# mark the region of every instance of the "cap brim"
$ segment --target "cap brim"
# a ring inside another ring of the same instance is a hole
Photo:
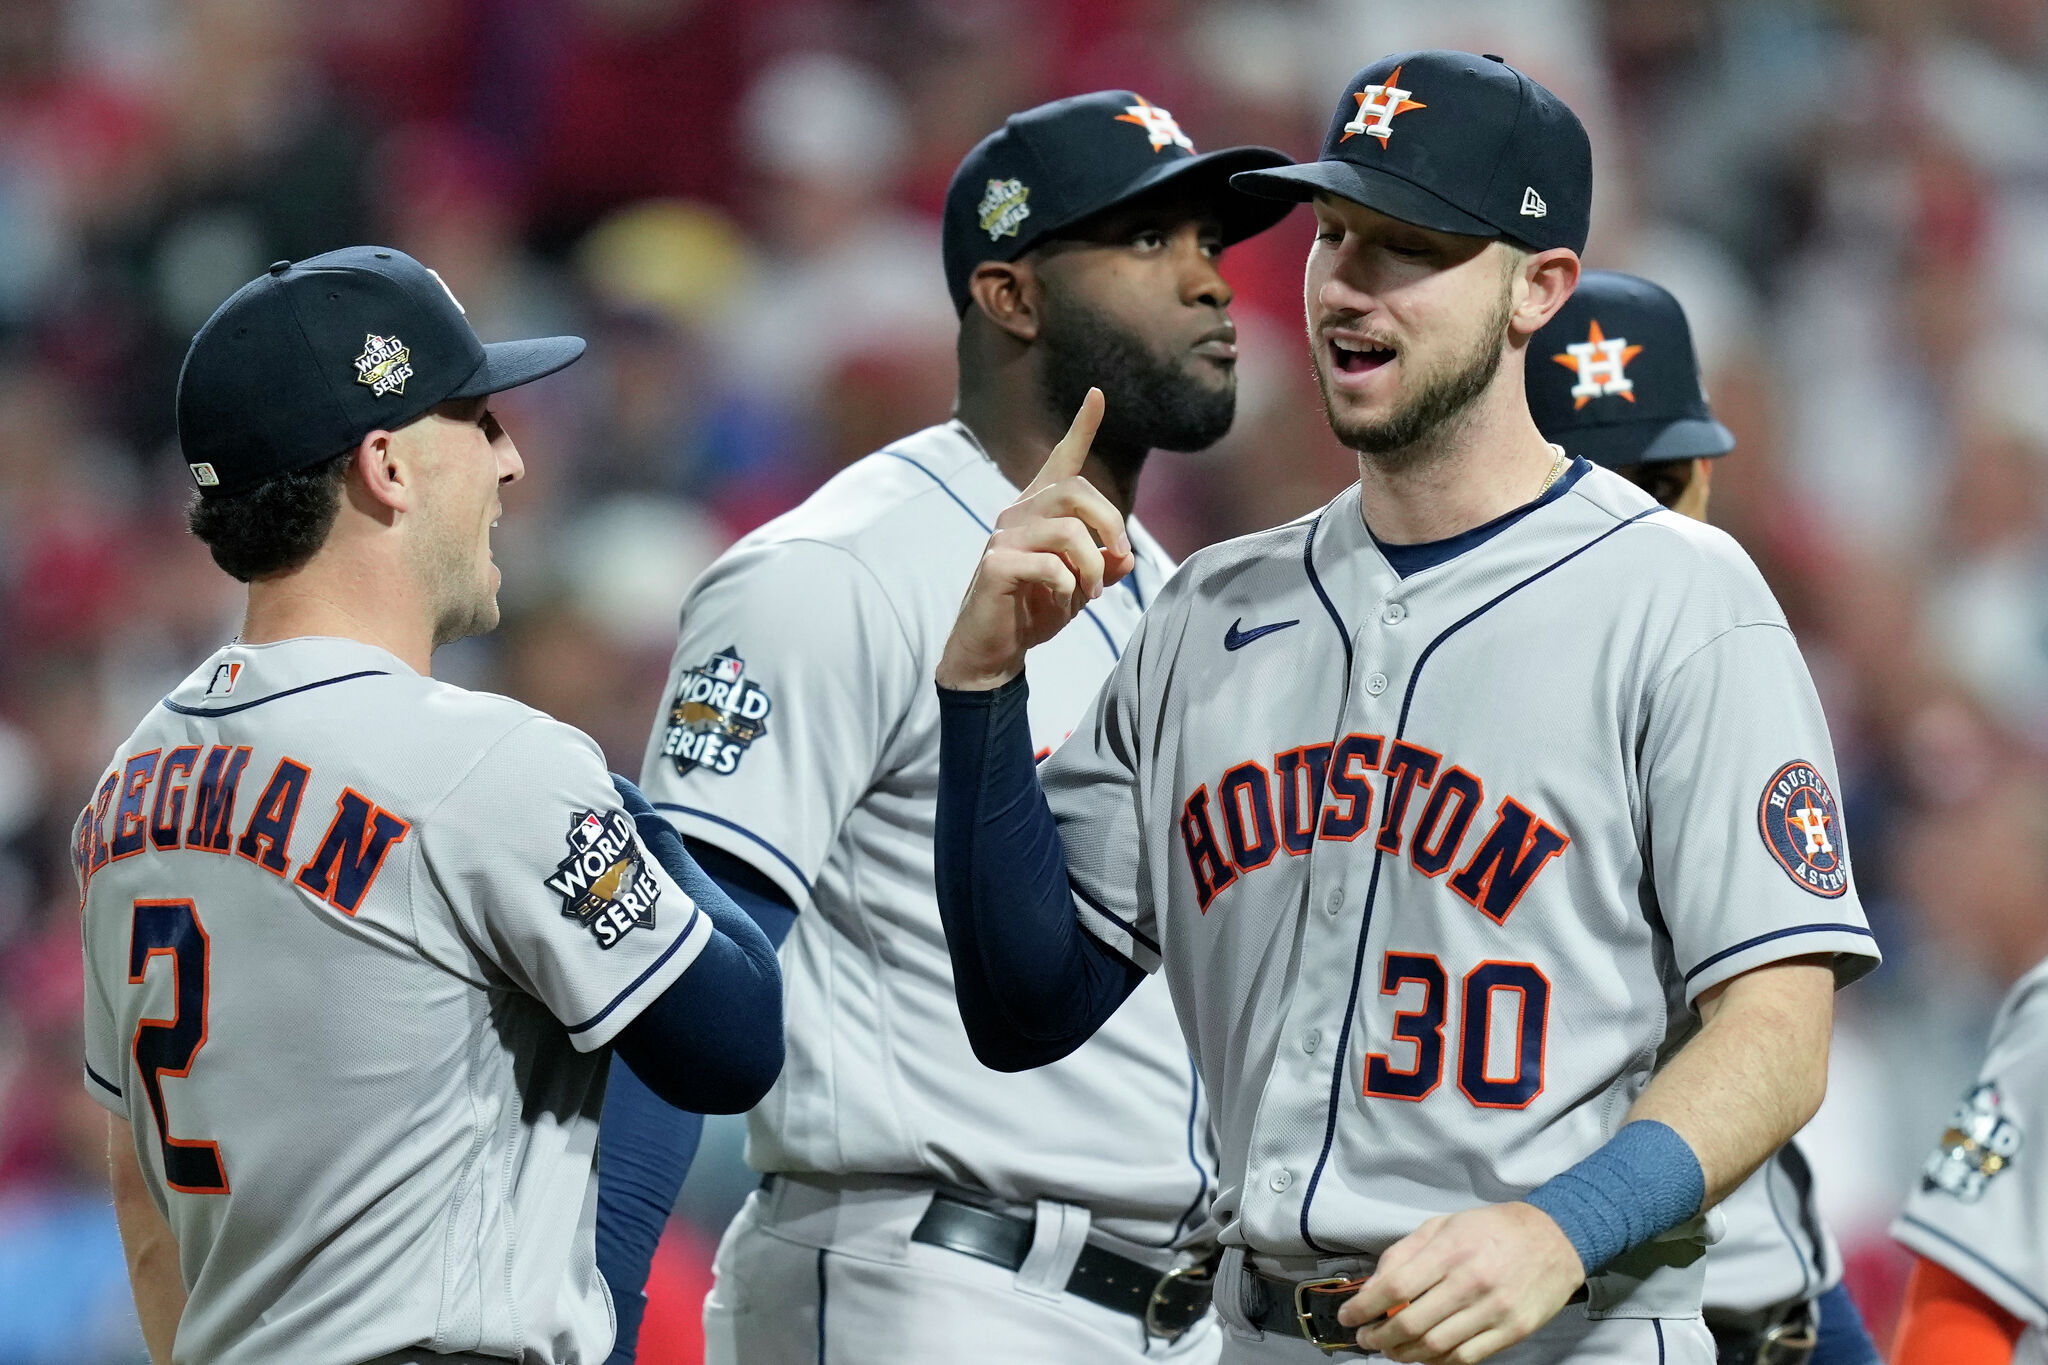
[[[1234,185],[1238,175],[1288,165],[1290,159],[1275,149],[1257,146],[1230,147],[1166,163],[1142,175],[1124,193],[1096,213],[1122,205],[1168,185],[1209,189],[1221,215],[1224,245],[1233,244],[1273,227],[1292,210],[1293,204],[1276,204],[1269,198],[1247,194]]]
[[[1110,200],[1072,218],[1048,223],[1017,250],[1018,255],[1059,237],[1082,224],[1168,186],[1183,187],[1212,199],[1218,210],[1226,247],[1275,226],[1294,206],[1247,194],[1233,187],[1233,177],[1243,171],[1290,164],[1286,155],[1274,149],[1247,145],[1172,160],[1146,170]]]
[[[1432,192],[1392,173],[1340,160],[1325,160],[1247,171],[1232,176],[1231,187],[1245,194],[1300,203],[1323,193],[1350,200],[1407,223],[1442,232],[1492,238],[1505,236],[1497,227],[1454,206]]]
[[[1709,419],[1682,419],[1666,423],[1626,422],[1576,428],[1560,433],[1557,441],[1573,455],[1582,456],[1606,468],[1720,457],[1735,448],[1734,436],[1722,423]]]
[[[563,369],[582,355],[586,346],[584,339],[572,336],[551,337],[484,344],[484,360],[472,376],[447,397],[457,399],[485,396],[523,385]]]

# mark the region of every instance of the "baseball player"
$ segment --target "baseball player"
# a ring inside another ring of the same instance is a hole
[[[1279,220],[1289,206],[1230,191],[1229,173],[1287,162],[1277,151],[1244,147],[1199,154],[1169,111],[1128,90],[1068,98],[1015,115],[965,157],[948,187],[942,229],[945,274],[960,317],[957,416],[860,459],[795,510],[740,540],[688,592],[666,700],[651,733],[641,780],[708,868],[787,939],[789,1067],[749,1123],[749,1163],[769,1176],[724,1237],[704,1315],[711,1362],[834,1362],[1212,1360],[1220,1346],[1199,1251],[1182,1250],[1205,1224],[1214,1170],[1203,1095],[1163,987],[1146,990],[1086,1048],[1031,1075],[1002,1076],[977,1064],[962,1026],[931,883],[939,711],[928,681],[992,522],[1014,498],[1092,381],[1106,384],[1120,404],[1093,451],[1092,474],[1126,515],[1149,449],[1199,450],[1223,436],[1234,414],[1236,341],[1218,252]],[[1078,628],[1033,652],[1032,752],[1050,751],[1078,723],[1174,564],[1133,520],[1136,562],[1119,586],[1080,608]],[[643,1176],[616,1106],[606,1117],[606,1175],[645,1192],[633,1269],[608,1278],[637,1286],[674,1185]]]
[[[1348,83],[1316,163],[1234,177],[1249,190],[1315,200],[1304,293],[1313,360],[1333,431],[1359,454],[1359,483],[1301,522],[1200,551],[1153,602],[1091,714],[1039,774],[1030,761],[1025,653],[1133,562],[1124,527],[1079,473],[1103,400],[1092,397],[1023,497],[1001,515],[937,668],[943,722],[938,885],[964,1016],[982,1054],[1009,1066],[1088,1035],[1141,974],[1163,968],[1217,1116],[1225,1360],[1313,1360],[1322,1346],[1428,1361],[1710,1362],[1714,1346],[1700,1319],[1702,1214],[1777,1150],[1820,1102],[1833,989],[1876,961],[1849,875],[1825,723],[1801,657],[1763,581],[1732,541],[1542,440],[1523,397],[1529,340],[1572,292],[1589,214],[1591,153],[1579,120],[1550,93],[1497,58],[1431,50],[1381,59]]]
[[[566,337],[482,345],[438,276],[397,251],[359,246],[272,268],[234,294],[194,337],[178,382],[179,438],[198,490],[189,523],[223,569],[249,585],[243,633],[180,682],[120,746],[76,828],[86,970],[84,1085],[109,1111],[113,1190],[145,1337],[156,1365],[404,1365],[511,1360],[562,1365],[603,1361],[613,1342],[612,1307],[594,1263],[594,1142],[612,1048],[671,1101],[737,1112],[764,1094],[781,1061],[779,973],[767,940],[688,860],[677,838],[582,734],[510,699],[466,691],[428,676],[433,648],[497,624],[490,530],[522,462],[489,397],[567,366],[584,344]]]
[[[1546,440],[1628,478],[1669,509],[1705,521],[1711,462],[1734,448],[1734,438],[1707,406],[1688,323],[1676,298],[1648,280],[1615,272],[1586,271],[1568,301],[1530,341],[1525,378],[1529,412]],[[1727,1230],[1706,1254],[1705,1319],[1716,1340],[1720,1365],[1876,1365],[1879,1356],[1845,1287],[1840,1250],[1818,1214],[1810,1164],[1795,1138],[1720,1204]]]
[[[2048,1126],[2048,960],[2016,982],[1994,1020],[1988,1052],[1975,1083],[1962,1096],[1890,1233],[1917,1256],[1892,1356],[1894,1365],[2048,1365],[2048,1245],[2042,1233],[2048,1197],[2044,1192],[2040,1144]]]

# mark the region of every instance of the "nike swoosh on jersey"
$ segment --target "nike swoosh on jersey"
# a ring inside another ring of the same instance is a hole
[[[1266,635],[1299,624],[1299,618],[1272,623],[1247,630],[1241,630],[1242,620],[1240,616],[1227,630],[1224,640],[1226,651],[1235,651]]]

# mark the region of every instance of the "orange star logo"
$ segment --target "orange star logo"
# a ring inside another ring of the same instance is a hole
[[[1193,153],[1194,145],[1181,129],[1168,110],[1151,104],[1141,96],[1135,96],[1137,103],[1126,107],[1126,113],[1115,116],[1116,120],[1136,124],[1146,131],[1153,151],[1157,152],[1169,145],[1177,145]]]
[[[1359,108],[1353,120],[1345,126],[1340,142],[1360,133],[1375,137],[1385,149],[1392,131],[1391,120],[1399,114],[1429,106],[1409,98],[1411,91],[1397,87],[1402,68],[1396,67],[1384,84],[1367,85],[1353,96],[1358,102]]]
[[[1624,369],[1644,348],[1640,345],[1630,345],[1624,337],[1607,338],[1596,318],[1590,322],[1588,341],[1566,345],[1565,352],[1550,357],[1556,362],[1573,370],[1578,379],[1571,390],[1576,411],[1596,396],[1619,395],[1633,404],[1633,384]]]

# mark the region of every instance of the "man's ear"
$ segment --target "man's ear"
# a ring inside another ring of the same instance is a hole
[[[358,509],[389,525],[402,513],[412,510],[417,501],[419,469],[411,446],[391,430],[377,429],[367,434],[354,451],[347,482],[350,500]]]
[[[1574,291],[1580,275],[1581,265],[1578,255],[1568,248],[1553,248],[1530,254],[1521,262],[1515,287],[1516,301],[1510,320],[1510,331],[1524,339],[1532,335],[1553,317]]]
[[[986,261],[977,266],[969,281],[970,307],[977,309],[993,326],[1022,343],[1034,341],[1041,325],[1042,285],[1030,260],[1012,262]]]

